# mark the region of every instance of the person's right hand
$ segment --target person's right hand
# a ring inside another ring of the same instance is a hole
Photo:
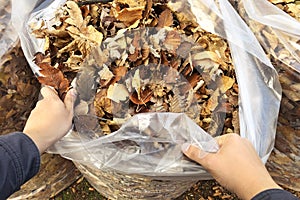
[[[35,108],[32,111],[27,121],[23,131],[26,134],[32,139],[38,148],[41,154],[49,147],[65,135],[70,129],[72,125],[73,113],[73,109],[74,103],[76,99],[76,93],[75,89],[71,89],[66,95],[64,101],[61,101],[56,91],[45,85],[41,90],[42,99],[38,101]]]
[[[191,159],[199,163],[223,186],[232,192],[236,193],[241,199],[250,199],[259,193],[267,189],[280,188],[273,180],[259,157],[250,141],[235,134],[228,134],[216,138],[220,148],[218,152],[214,153],[207,153],[193,145],[183,144],[182,149],[183,153]]]

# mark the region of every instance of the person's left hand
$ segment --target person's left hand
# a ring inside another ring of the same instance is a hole
[[[76,93],[75,89],[71,89],[66,95],[64,102],[59,98],[55,90],[54,90],[46,86],[41,89],[41,94],[43,98],[37,103],[35,108],[32,111],[27,121],[23,132],[29,136],[34,142],[37,146],[41,154],[49,147],[65,135],[70,129],[72,124],[73,114],[73,109],[74,103],[76,99]]]

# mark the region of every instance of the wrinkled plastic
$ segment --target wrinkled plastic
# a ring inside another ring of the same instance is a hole
[[[300,22],[295,19],[271,3],[267,1],[263,0],[254,1],[248,0],[240,0],[239,2],[240,6],[239,11],[241,15],[246,21],[247,23],[256,24],[256,25],[252,27],[264,27],[263,29],[269,34],[274,35],[277,37],[279,44],[283,45],[284,49],[288,52],[284,52],[285,56],[281,56],[282,52],[276,48],[272,48],[273,41],[267,37],[261,32],[261,28],[252,28],[252,31],[257,35],[259,40],[261,44],[267,52],[273,54],[275,57],[295,71],[300,73],[300,47],[299,43],[300,39]]]
[[[246,24],[237,13],[227,0],[221,0],[217,3],[213,0],[197,1],[199,0],[189,0],[191,8],[197,19],[197,21],[202,28],[227,39],[229,43],[232,57],[236,71],[240,95],[239,93],[240,102],[239,106],[240,128],[240,135],[250,140],[264,162],[266,162],[271,152],[274,145],[277,118],[281,96],[281,89],[277,74],[274,68],[269,60],[266,56],[262,48],[252,32]]]
[[[195,143],[207,151],[216,151],[217,147],[210,135],[194,124],[183,114],[164,113],[158,114],[149,113],[134,116],[118,131],[109,135],[98,138],[84,137],[75,132],[70,133],[60,141],[52,148],[50,152],[59,153],[67,158],[83,164],[91,165],[99,169],[112,168],[122,172],[156,176],[192,176],[198,179],[206,179],[211,176],[191,161],[185,162],[179,146],[184,142]],[[189,0],[185,3],[190,6],[201,28],[216,34],[228,40],[230,46],[232,58],[235,66],[239,87],[239,99],[240,135],[247,138],[251,141],[262,160],[266,162],[274,146],[276,124],[281,96],[281,89],[276,72],[254,35],[232,7],[227,0],[222,0],[218,2],[211,0]],[[19,31],[24,51],[34,71],[38,69],[32,62],[34,52],[41,51],[43,42],[31,37],[28,23],[41,18],[48,19],[50,24],[55,11],[64,1],[54,1],[52,5],[50,1],[45,1],[44,4],[33,10],[31,14],[26,13],[22,16],[27,19],[24,26]],[[166,144],[168,148],[156,149],[151,148],[158,142]],[[144,133],[149,129],[154,132],[150,136]],[[130,131],[126,128],[130,127]]]
[[[16,41],[18,37],[18,35],[16,31],[14,29],[11,23],[11,12],[10,14],[11,6],[11,1],[9,0],[0,0],[0,48],[0,58],[11,48]]]
[[[55,13],[54,11],[61,5],[66,2],[63,0],[58,0],[54,1],[46,0],[26,0],[24,1],[12,0],[12,24],[19,36],[24,54],[34,73],[35,74],[39,74],[39,69],[37,65],[33,62],[34,56],[36,52],[43,52],[44,40],[38,39],[31,34],[30,24],[39,21],[39,19],[44,19],[50,22],[53,17]],[[51,9],[44,9],[46,8],[53,8]],[[51,26],[51,24],[48,25]]]
[[[275,67],[279,73],[280,80],[283,90],[283,94],[279,116],[277,131],[275,148],[268,161],[267,166],[271,175],[276,182],[282,186],[296,191],[300,191],[300,155],[299,136],[299,115],[298,111],[300,107],[299,96],[300,88],[295,86],[299,85],[300,77],[300,22],[267,1],[256,1],[242,0],[234,4],[239,13],[250,27],[260,42],[267,54],[271,55],[272,58],[275,63]],[[293,181],[290,180],[293,176]]]
[[[219,149],[215,140],[200,127],[184,114],[180,113],[146,113],[136,115],[131,118],[117,131],[106,136],[103,136],[98,139],[88,139],[75,132],[65,137],[55,145],[56,151],[65,157],[72,160],[99,168],[110,168],[128,173],[140,173],[151,176],[184,176],[205,175],[206,173],[200,165],[191,162],[184,158],[181,152],[181,145],[186,142],[192,143],[209,152],[215,152]]]

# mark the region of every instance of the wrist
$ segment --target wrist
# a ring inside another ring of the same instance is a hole
[[[31,139],[34,143],[38,149],[41,155],[50,145],[48,141],[44,140],[40,137],[39,138],[40,133],[24,129],[23,132],[25,134],[29,137],[31,138]]]
[[[261,179],[257,179],[254,181],[249,185],[248,186],[247,192],[243,193],[246,195],[241,195],[242,200],[243,199],[250,200],[257,195],[262,192],[266,190],[273,189],[283,189],[278,185],[276,184],[274,180],[270,177],[268,178],[262,177]]]

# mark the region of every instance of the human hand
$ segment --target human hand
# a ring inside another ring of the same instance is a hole
[[[38,148],[41,154],[49,147],[57,141],[67,133],[70,129],[72,124],[73,114],[73,109],[74,103],[76,99],[76,93],[75,89],[71,89],[66,95],[64,102],[59,98],[55,90],[54,90],[46,86],[41,89],[41,94],[43,98],[37,102],[36,107],[32,111],[27,121],[23,131],[26,134],[34,141]]]
[[[191,159],[199,163],[223,186],[232,192],[236,193],[241,199],[250,199],[259,193],[267,189],[276,188],[280,188],[273,180],[256,152],[250,141],[235,134],[227,134],[216,138],[220,148],[217,153],[209,153],[205,152],[193,145],[183,144],[182,149],[183,153]]]

